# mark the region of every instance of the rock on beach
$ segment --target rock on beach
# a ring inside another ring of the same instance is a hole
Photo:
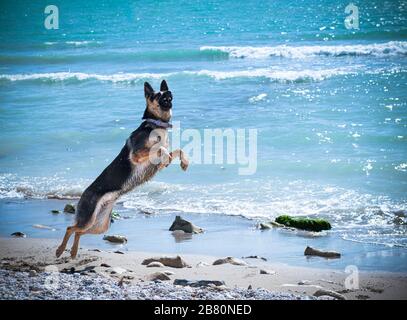
[[[169,267],[178,268],[190,267],[190,265],[183,260],[180,256],[172,257],[168,257],[165,256],[161,257],[154,257],[143,260],[142,265],[148,265],[153,262],[159,262],[165,266]]]

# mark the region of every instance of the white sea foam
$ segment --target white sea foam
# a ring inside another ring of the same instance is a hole
[[[395,170],[401,171],[403,172],[407,172],[407,163],[402,163],[400,164],[396,166],[395,165]]]
[[[43,73],[21,74],[4,74],[0,75],[0,79],[3,79],[11,81],[31,81],[35,80],[50,81],[58,81],[75,80],[79,81],[96,80],[116,83],[117,82],[128,82],[146,79],[158,79],[162,77],[169,76],[169,74],[137,73],[139,74],[131,73],[100,74],[91,73],[73,72],[55,72],[53,73]]]
[[[125,73],[103,74],[92,73],[72,72],[38,73],[26,74],[0,74],[0,80],[17,81],[48,81],[52,82],[67,81],[82,81],[93,80],[116,83],[125,82],[134,82],[151,79],[157,79],[181,76],[198,76],[209,77],[218,80],[222,80],[238,78],[263,78],[275,82],[296,82],[321,81],[334,76],[346,75],[355,73],[354,69],[342,68],[315,70],[308,69],[304,70],[276,70],[269,68],[258,68],[252,69],[229,71],[202,70],[196,71],[186,71],[167,73]]]
[[[103,42],[97,41],[66,41],[65,43],[70,45],[81,46],[86,45],[84,46],[91,44],[99,44]]]
[[[266,93],[262,93],[256,96],[252,96],[254,97],[249,98],[249,102],[254,103],[264,100],[267,96],[267,94]]]
[[[233,71],[221,71],[203,70],[191,73],[198,75],[208,76],[218,80],[222,80],[236,78],[265,78],[277,82],[295,82],[320,81],[335,76],[351,74],[356,73],[349,69],[339,68],[316,70],[307,69],[305,70],[276,70],[268,68],[256,68],[258,69],[253,69]]]
[[[316,45],[308,46],[289,46],[285,45],[257,47],[247,46],[203,46],[199,49],[202,51],[210,50],[228,53],[231,58],[241,58],[264,59],[270,57],[278,57],[300,59],[318,56],[332,56],[336,57],[341,56],[374,56],[381,57],[403,55],[407,55],[407,41],[392,41],[387,43],[371,44],[347,45],[326,45],[320,46]]]
[[[84,46],[100,44],[103,42],[99,41],[95,41],[91,40],[87,41],[87,40],[85,41],[74,41],[56,42],[53,42],[49,41],[43,43],[48,46],[61,45],[65,44],[67,45],[80,46]]]

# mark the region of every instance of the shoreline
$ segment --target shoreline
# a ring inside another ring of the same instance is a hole
[[[261,231],[257,226],[259,220],[250,220],[245,217],[215,214],[180,213],[183,218],[204,229],[204,233],[191,235],[173,233],[168,230],[178,212],[157,213],[125,208],[120,204],[113,209],[120,215],[119,220],[115,220],[106,234],[111,235],[118,234],[126,237],[128,242],[122,245],[112,244],[103,240],[103,235],[86,235],[81,238],[81,245],[105,250],[118,249],[125,251],[170,252],[178,254],[192,254],[216,256],[234,256],[238,258],[251,255],[258,255],[266,258],[270,261],[301,267],[332,269],[343,271],[350,265],[356,265],[361,271],[398,272],[407,272],[407,248],[357,242],[343,239],[341,231],[335,224],[330,232],[313,233],[275,228]],[[0,226],[0,237],[8,237],[15,232],[23,232],[30,238],[48,238],[62,240],[66,227],[73,224],[74,215],[61,212],[68,201],[43,199],[15,199],[0,201],[0,214],[3,222]],[[340,259],[323,259],[316,257],[304,257],[304,251],[307,246],[326,251],[336,251],[342,254]],[[50,213],[55,209],[60,210],[59,214]],[[46,228],[38,228],[39,224]]]
[[[174,257],[178,254],[169,254],[128,251],[120,253],[82,246],[76,260],[70,260],[68,249],[59,259],[55,258],[55,251],[59,241],[51,239],[14,238],[0,238],[0,277],[4,287],[0,294],[0,299],[77,299],[81,297],[63,289],[58,291],[43,288],[48,275],[60,275],[61,285],[68,286],[79,281],[86,283],[95,290],[111,290],[104,287],[114,286],[111,292],[94,295],[83,288],[81,294],[91,299],[124,299],[123,291],[132,292],[127,298],[134,299],[142,299],[165,298],[166,294],[171,299],[248,299],[315,299],[314,294],[319,290],[329,290],[338,293],[347,299],[407,299],[407,273],[375,272],[359,272],[359,289],[349,290],[344,286],[346,277],[350,274],[336,270],[292,266],[285,264],[271,262],[260,259],[237,259],[245,265],[233,265],[229,263],[218,265],[213,265],[214,260],[226,257],[185,254],[180,254],[181,258],[192,267],[177,268],[167,267],[149,267],[142,265],[143,259],[166,256]],[[223,281],[225,285],[200,287],[173,285],[175,279]],[[152,280],[152,274],[168,272],[166,280]],[[332,296],[322,295],[321,299],[332,299]],[[269,273],[264,275],[261,270]]]

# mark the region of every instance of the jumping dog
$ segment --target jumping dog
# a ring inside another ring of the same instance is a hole
[[[167,129],[171,127],[170,121],[172,114],[172,94],[169,90],[166,81],[162,80],[160,87],[160,92],[155,92],[149,83],[144,82],[144,90],[146,101],[146,108],[142,117],[143,121],[137,129],[133,131],[118,155],[83,193],[77,205],[76,218],[74,225],[68,227],[62,242],[56,251],[56,256],[59,257],[64,251],[71,235],[75,233],[73,245],[70,252],[73,259],[77,256],[80,237],[85,234],[100,234],[106,232],[110,226],[112,209],[116,201],[120,196],[129,192],[138,186],[149,180],[160,170],[168,166],[174,158],[179,158],[181,167],[185,172],[189,163],[187,158],[183,151],[179,149],[172,152],[168,152],[168,134]]]

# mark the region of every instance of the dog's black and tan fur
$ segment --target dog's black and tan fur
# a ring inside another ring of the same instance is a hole
[[[160,92],[155,93],[149,83],[144,83],[144,89],[146,101],[146,107],[143,117],[144,121],[129,137],[119,154],[112,162],[83,193],[78,203],[75,224],[67,228],[66,233],[61,244],[56,251],[57,258],[63,253],[71,235],[75,234],[73,245],[70,252],[73,259],[77,255],[80,237],[85,234],[100,234],[106,232],[110,225],[112,208],[115,202],[119,197],[152,178],[161,169],[169,165],[174,158],[178,157],[181,162],[181,169],[186,170],[188,166],[188,160],[182,150],[178,149],[172,152],[168,152],[168,139],[167,130],[172,113],[172,95],[164,79],[160,87]]]

